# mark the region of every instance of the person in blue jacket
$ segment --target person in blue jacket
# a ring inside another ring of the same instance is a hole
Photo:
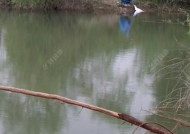
[[[135,0],[121,0],[121,5],[125,7],[129,4]],[[136,6],[137,5],[132,4],[134,8],[134,10],[137,12],[134,14],[139,14],[137,13],[145,12]]]
[[[121,4],[125,4],[124,5],[128,4],[132,2],[132,0],[121,0]]]

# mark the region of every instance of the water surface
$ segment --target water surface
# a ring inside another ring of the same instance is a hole
[[[175,79],[165,79],[169,77],[165,75],[168,70],[158,71],[168,65],[168,60],[177,58],[182,59],[189,56],[188,51],[190,37],[188,34],[189,28],[179,23],[184,21],[186,17],[180,17],[175,15],[149,14],[141,14],[137,16],[97,15],[84,14],[54,13],[23,13],[1,12],[0,17],[0,84],[60,95],[73,99],[99,106],[112,110],[129,114],[145,122],[157,122],[171,129],[176,125],[147,111],[152,111],[172,90],[176,81]],[[60,103],[58,102],[0,91],[0,134],[100,134],[104,133],[111,134],[130,134],[135,130],[136,126],[132,126],[128,123],[122,124],[122,121],[102,114],[78,107]],[[170,68],[172,78],[179,75],[175,72],[176,68]],[[144,134],[147,132],[139,128],[135,133]],[[188,133],[184,128],[176,130],[181,133]],[[183,87],[184,83],[180,81],[178,85]],[[185,51],[177,51],[182,49]]]

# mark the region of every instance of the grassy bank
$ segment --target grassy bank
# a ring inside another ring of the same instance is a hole
[[[73,0],[0,0],[0,2],[1,6],[9,8],[24,9],[41,9],[45,10],[50,9],[56,9],[54,10],[58,9],[63,8],[67,6],[68,8],[72,8],[73,7],[77,8],[77,5],[75,4],[80,4],[78,5],[83,6],[81,5],[85,3],[81,0],[77,0],[77,3],[75,0],[71,1]]]
[[[118,6],[118,0],[100,0],[102,1],[96,0],[0,0],[0,7],[5,9],[22,10],[42,10],[49,11],[53,10],[64,11],[84,11],[88,13],[89,12],[98,12],[103,13],[101,12],[108,13],[119,13],[131,11],[134,9],[132,8],[134,7],[130,6],[127,8],[122,8]]]
[[[0,6],[4,8],[15,9],[34,10],[72,10],[93,12],[100,11],[111,13],[115,12],[118,13],[122,13],[124,12],[133,10],[132,6],[127,8],[122,8],[118,6],[119,0],[71,0],[0,0]],[[141,0],[134,2],[144,10],[146,11],[150,11],[158,9],[176,11],[183,9],[186,11],[188,9],[185,7],[190,7],[190,1],[188,0]]]
[[[157,7],[157,9],[165,10],[167,11],[178,12],[180,11],[181,13],[181,10],[184,10],[188,12],[190,7],[190,1],[188,0],[143,0],[139,1],[140,3],[146,5],[146,4],[155,5],[153,6]]]
[[[27,9],[45,9],[43,10],[52,9],[56,10],[69,9],[82,9],[80,10],[86,9],[90,9],[97,6],[106,6],[105,9],[108,6],[114,6],[117,2],[117,0],[105,0],[101,1],[95,0],[0,0],[0,5],[4,7],[15,8],[20,9],[18,8]]]

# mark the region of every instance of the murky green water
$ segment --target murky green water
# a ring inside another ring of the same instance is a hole
[[[179,23],[185,20],[185,17],[154,14],[143,14],[133,17],[132,16],[124,17],[113,15],[92,15],[60,13],[52,13],[48,14],[36,13],[0,13],[0,84],[61,95],[70,98],[106,108],[112,110],[129,114],[145,122],[156,122],[172,129],[176,125],[167,120],[146,111],[151,111],[176,87],[184,87],[179,92],[185,92],[188,87],[188,79],[180,81],[174,77],[183,76],[180,71],[184,65],[188,71],[188,60],[182,62],[189,57],[189,47],[190,35],[188,35],[189,28]],[[61,104],[57,102],[0,91],[0,134],[103,134],[130,134],[134,131],[136,127],[117,119],[112,118],[96,112],[65,104]],[[166,67],[172,62],[176,63],[176,59],[180,65]],[[147,132],[139,128],[135,133],[144,134]],[[184,129],[177,129],[177,133],[189,133]],[[177,99],[177,93],[170,96]],[[163,110],[171,111],[169,108]]]

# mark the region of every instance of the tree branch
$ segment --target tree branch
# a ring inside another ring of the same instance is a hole
[[[157,134],[172,134],[172,132],[170,132],[166,131],[161,128],[154,126],[155,125],[145,123],[129,115],[121,113],[116,112],[109,110],[96,106],[88,104],[74,100],[57,95],[40,92],[37,92],[24,89],[17,88],[4,86],[0,86],[0,90],[8,91],[18,93],[27,95],[32,96],[48,99],[55,100],[73,105],[79,106],[85,108],[102,113],[103,113],[110,116],[123,120],[140,127]]]

